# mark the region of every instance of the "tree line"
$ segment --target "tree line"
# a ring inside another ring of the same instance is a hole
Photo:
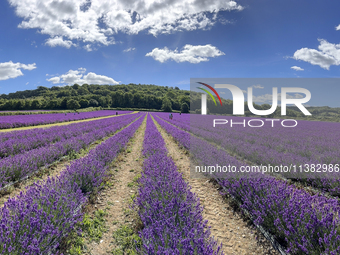
[[[54,86],[50,88],[40,86],[34,90],[19,91],[14,93],[4,94],[0,94],[0,111],[33,110],[67,110],[84,109],[89,107],[143,109],[169,112],[174,111],[186,113],[190,112],[200,114],[201,112],[201,93],[185,90],[181,90],[177,87],[173,87],[130,83],[126,85],[91,85],[85,84],[81,85],[75,84],[71,86]],[[335,121],[340,121],[340,108],[331,108],[326,106],[324,107],[306,107],[313,115],[306,118],[297,107],[287,107],[287,117]],[[218,102],[216,106],[211,97],[207,97],[207,108],[208,114],[232,115],[233,111],[233,101],[231,100],[222,98],[222,107]],[[268,116],[262,117],[277,118],[282,118],[280,106],[278,106],[275,112]],[[268,104],[263,104],[259,105],[254,103],[254,107],[259,110],[266,110],[272,107]],[[247,102],[245,102],[245,116],[255,116],[249,111]]]
[[[126,108],[149,109],[168,111],[173,111],[189,112],[190,98],[190,92],[174,87],[150,85],[132,84],[125,85],[91,85],[85,84],[81,85],[75,84],[71,86],[65,86],[61,87],[55,86],[49,88],[41,86],[34,90],[19,91],[14,93],[4,94],[0,94],[0,110],[36,110],[43,109],[56,110],[77,109],[91,107],[114,108]]]

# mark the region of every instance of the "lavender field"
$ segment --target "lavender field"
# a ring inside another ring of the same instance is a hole
[[[285,130],[286,136],[277,134],[278,130],[265,129],[265,137],[261,131],[244,128],[229,129],[221,127],[213,130],[208,124],[215,116],[202,116],[176,115],[169,125],[165,114],[158,114],[159,122],[181,145],[189,150],[192,155],[193,164],[197,165],[230,164],[238,167],[247,165],[252,162],[257,163],[285,164],[292,163],[321,163],[326,164],[340,162],[337,157],[339,150],[336,138],[339,134],[337,127],[340,127],[339,123],[303,122],[300,128],[295,130],[291,134]],[[339,250],[339,198],[328,198],[321,194],[312,194],[307,190],[302,189],[283,180],[272,176],[255,173],[240,174],[236,173],[225,174],[217,173],[212,175],[227,193],[242,203],[241,207],[254,215],[255,222],[264,226],[288,247],[287,251],[296,254],[337,254]],[[325,175],[304,177],[298,174],[298,180],[314,186],[323,191],[328,191],[333,195],[338,195],[339,183],[338,172],[333,172],[331,177]],[[308,135],[303,135],[305,129],[309,129]],[[239,157],[230,157],[231,153]],[[287,151],[281,151],[285,146]]]
[[[24,115],[19,115],[1,116],[0,121],[0,129],[18,128],[19,127],[33,126],[47,124],[66,122],[78,120],[82,120],[86,119],[110,116],[118,114],[124,114],[131,113],[131,111],[119,111],[104,110],[100,111],[89,112],[69,113],[62,113],[46,114]]]
[[[219,116],[179,115],[171,122],[180,128],[193,134],[224,149],[229,155],[233,155],[243,161],[255,165],[290,166],[296,166],[295,171],[293,167],[290,172],[283,172],[279,174],[285,177],[300,181],[336,196],[340,196],[339,178],[340,146],[338,142],[340,139],[340,123],[327,122],[299,121],[299,125],[294,128],[287,128],[277,125],[274,129],[270,124],[261,128],[252,128],[248,126],[236,125],[231,128],[227,125],[218,125],[214,128],[212,125],[213,119],[222,118]],[[228,120],[233,119],[240,123],[244,120],[247,122],[250,118],[244,117],[224,117]],[[309,169],[309,171],[302,171],[299,166],[303,166],[319,165],[314,169]],[[160,114],[161,119],[166,119],[166,114]],[[332,171],[326,171],[329,166],[334,166]]]
[[[337,170],[317,172],[291,173],[232,172],[226,173],[211,172],[196,173],[194,166],[231,165],[237,168],[264,165],[302,165],[306,164],[335,165],[340,162],[339,147],[340,123],[300,121],[296,128],[273,127],[269,125],[261,129],[239,126],[231,128],[221,124],[212,129],[213,119],[222,117],[184,114],[173,114],[173,119],[168,118],[170,113],[120,112],[118,116],[72,124],[73,119],[63,120],[53,114],[44,114],[35,120],[36,115],[28,115],[23,125],[36,125],[61,121],[70,121],[68,125],[0,133],[0,254],[233,254],[252,254],[255,250],[260,254],[340,254],[339,202],[340,188]],[[235,217],[223,218],[236,202],[238,206],[240,217],[251,221],[250,226],[260,226],[273,238],[280,248],[269,248],[273,244],[264,238],[260,232],[256,238],[249,228],[249,234],[237,234],[240,225],[235,224]],[[221,200],[217,199],[212,190],[202,194],[199,186],[194,189],[189,183],[190,178],[197,179],[202,187],[210,183],[216,185]],[[116,114],[109,111],[100,111],[78,117],[83,119]],[[207,215],[216,214],[214,220],[207,220]],[[265,239],[266,245],[260,244],[257,239]],[[208,205],[217,210],[208,211]]]

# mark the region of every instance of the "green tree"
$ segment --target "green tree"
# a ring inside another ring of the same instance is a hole
[[[71,99],[67,101],[67,108],[70,109],[79,109],[81,107],[79,103],[79,102],[74,99]]]
[[[25,105],[23,100],[19,100],[16,102],[15,109],[18,110],[23,110],[24,109],[24,105]]]
[[[181,106],[181,112],[184,113],[189,113],[189,107],[187,103],[183,103]]]
[[[110,93],[111,101],[111,106],[113,107],[117,107],[118,105],[118,99],[117,94],[116,92],[112,92]]]
[[[89,106],[93,107],[97,107],[99,105],[98,101],[94,99],[90,99],[89,102]]]
[[[71,96],[71,92],[68,90],[62,90],[64,91],[60,91],[57,95],[58,98],[67,97]]]
[[[89,101],[85,99],[81,99],[79,102],[79,103],[81,107],[81,108],[85,108],[88,107],[89,103]]]
[[[157,91],[155,95],[158,97],[162,97],[163,95],[164,94],[160,91]]]
[[[48,104],[48,108],[51,109],[56,109],[60,107],[60,102],[57,100],[50,100]]]
[[[101,96],[98,101],[99,105],[106,108],[107,106],[108,108],[108,103],[105,96]]]
[[[61,109],[67,109],[67,103],[68,99],[66,98],[64,98],[61,103],[60,106]]]
[[[73,89],[78,90],[80,86],[81,85],[75,84],[72,86]]]
[[[129,92],[128,92],[124,94],[123,105],[123,107],[132,107],[133,105],[133,95]]]
[[[78,94],[76,90],[72,88],[70,88],[71,96],[77,96]]]
[[[183,103],[187,103],[189,106],[190,102],[190,97],[185,95],[181,95],[179,98],[179,101],[182,106]]]
[[[166,93],[166,96],[169,98],[175,99],[176,96],[174,92],[170,90]]]
[[[111,107],[112,103],[112,99],[110,95],[108,95],[110,94],[106,95],[106,98],[105,96],[107,105],[106,107]]]
[[[84,87],[84,85],[82,86],[77,89],[78,95],[86,95],[91,93],[86,89],[88,88]]]
[[[166,112],[172,112],[172,104],[169,98],[165,97],[165,99],[164,97],[162,103],[162,107],[161,109]]]
[[[31,107],[32,101],[28,100],[25,100],[25,108],[26,110],[31,109]]]
[[[175,110],[180,110],[181,109],[181,105],[180,102],[179,102],[176,100],[174,100],[170,99],[172,104],[172,109]]]
[[[35,99],[35,100],[32,101],[31,108],[34,109],[38,109],[42,106],[41,105],[40,101]]]

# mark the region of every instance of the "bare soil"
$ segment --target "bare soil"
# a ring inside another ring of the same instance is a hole
[[[238,211],[235,208],[231,201],[222,196],[219,191],[222,188],[212,180],[210,180],[202,176],[202,178],[190,178],[190,160],[185,150],[181,148],[169,134],[157,124],[156,124],[164,139],[169,153],[168,154],[174,161],[180,172],[183,173],[183,178],[188,182],[191,187],[191,191],[197,195],[203,208],[203,219],[208,220],[208,224],[211,228],[211,233],[215,240],[217,239],[219,244],[222,243],[222,249],[225,254],[240,254],[244,255],[255,254],[279,254],[256,228]]]

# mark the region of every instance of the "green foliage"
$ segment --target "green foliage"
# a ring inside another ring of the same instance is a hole
[[[40,101],[38,100],[33,100],[31,107],[32,105],[32,109],[39,109],[41,105]]]
[[[137,186],[138,185],[138,181],[140,177],[141,179],[141,174],[137,174],[134,178],[132,182],[128,183],[127,186],[130,187]]]
[[[190,92],[181,90],[177,87],[173,88],[153,85],[129,84],[125,85],[91,85],[85,84],[81,85],[75,84],[71,86],[59,87],[55,86],[51,88],[41,87],[35,90],[18,91],[18,92],[0,95],[0,110],[35,110],[42,109],[63,110],[70,109],[70,100],[75,100],[81,106],[77,108],[96,107],[130,109],[143,109],[161,111],[164,101],[168,110],[180,111],[182,103],[185,102],[189,105],[190,102],[188,96]]]
[[[189,113],[189,107],[187,103],[182,103],[181,108],[181,112],[184,113]]]
[[[89,103],[88,100],[85,99],[81,99],[79,102],[79,103],[81,107],[81,108],[85,108],[88,107]]]
[[[98,101],[94,99],[90,99],[89,104],[89,106],[93,107],[97,107],[99,105]]]
[[[70,234],[72,235],[68,237],[68,247],[70,247],[68,251],[68,254],[71,255],[81,255],[82,253],[83,248],[82,248],[84,245],[84,240],[83,236],[79,236],[74,232]]]
[[[79,102],[74,99],[70,99],[72,100],[68,100],[67,103],[67,108],[70,109],[79,109],[81,107],[79,103]]]
[[[166,97],[164,99],[163,97],[162,107],[161,109],[165,112],[172,112],[172,105],[170,100]]]
[[[66,245],[62,243],[62,249],[67,249],[67,254],[72,255],[79,255],[83,254],[83,250],[85,245],[85,240],[88,242],[94,241],[99,242],[102,237],[103,233],[107,231],[105,224],[105,218],[106,212],[102,210],[97,210],[92,217],[88,214],[85,214],[82,222],[77,223],[77,227],[81,228],[83,230],[80,234],[75,231],[71,231],[70,235],[66,238]]]
[[[83,221],[83,227],[82,225],[83,230],[88,237],[92,240],[99,242],[103,234],[103,233],[107,231],[107,229],[105,226],[105,221],[104,217],[107,213],[102,210],[97,210],[99,211],[96,211],[93,217],[92,217],[87,214],[85,214]]]
[[[126,225],[122,225],[118,230],[113,233],[113,237],[115,241],[117,248],[116,248],[111,252],[116,255],[121,255],[125,254],[132,255],[137,254],[136,251],[136,246],[141,248],[142,242],[142,241],[140,237],[128,226]]]

